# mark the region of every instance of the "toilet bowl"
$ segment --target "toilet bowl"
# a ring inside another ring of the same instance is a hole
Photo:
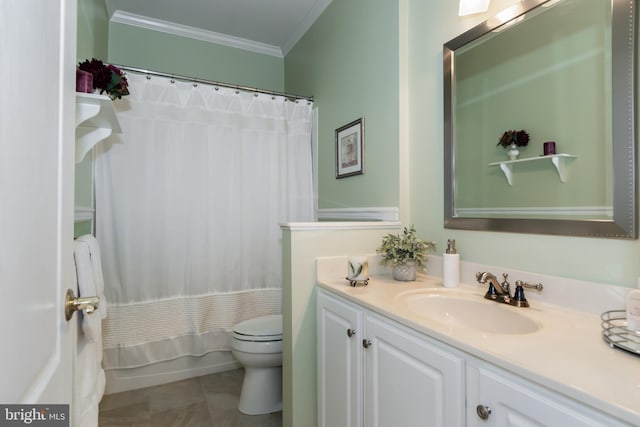
[[[257,415],[280,411],[282,407],[282,315],[267,315],[243,321],[233,327],[231,348],[233,356],[243,365],[245,372],[238,408],[240,412],[250,415]]]

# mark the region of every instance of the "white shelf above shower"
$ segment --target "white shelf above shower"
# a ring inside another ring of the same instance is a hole
[[[81,162],[85,155],[99,142],[110,136],[113,133],[122,133],[111,99],[107,96],[102,95],[76,92],[76,130],[75,163]]]
[[[576,155],[564,154],[557,154],[535,157],[520,159],[504,161],[489,163],[488,166],[499,166],[506,178],[509,185],[513,186],[513,165],[516,163],[524,163],[526,162],[550,160],[557,171],[561,182],[565,183],[568,177],[568,172],[566,164],[566,160],[578,157]]]

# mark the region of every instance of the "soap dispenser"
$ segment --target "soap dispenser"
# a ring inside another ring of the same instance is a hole
[[[447,248],[445,254],[443,254],[443,286],[449,288],[455,287],[459,284],[460,272],[460,262],[459,255],[455,247],[455,239],[449,239],[447,243]]]

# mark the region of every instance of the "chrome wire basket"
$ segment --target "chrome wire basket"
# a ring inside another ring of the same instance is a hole
[[[640,356],[640,333],[627,329],[626,310],[613,310],[604,312],[601,316],[602,335],[604,340],[613,348],[618,348]]]

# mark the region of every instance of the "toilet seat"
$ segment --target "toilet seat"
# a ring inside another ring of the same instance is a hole
[[[233,327],[232,334],[234,339],[242,341],[255,342],[259,342],[282,341],[282,315],[278,314],[279,315],[267,315],[249,319],[239,323]]]

